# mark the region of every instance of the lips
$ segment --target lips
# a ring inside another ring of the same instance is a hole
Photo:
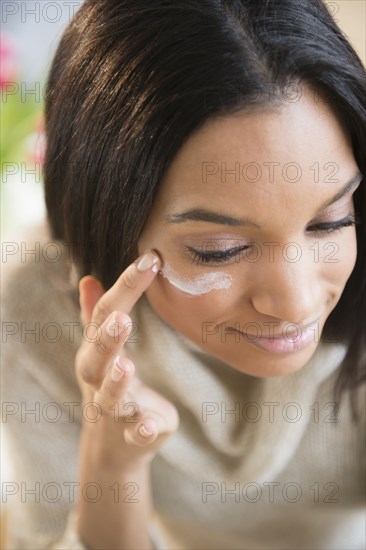
[[[252,334],[242,331],[237,330],[233,327],[227,327],[226,330],[231,331],[239,332],[241,335],[246,336],[250,339],[256,339],[273,341],[274,339],[281,340],[285,339],[287,340],[298,339],[301,334],[305,331],[306,332],[312,327],[319,321],[320,317],[312,322],[306,325],[297,325],[298,329],[295,331],[287,331],[285,327],[282,333],[278,334],[270,334],[262,335],[262,331],[258,334]]]
[[[267,352],[278,354],[285,354],[297,352],[302,350],[314,343],[318,342],[317,336],[311,327],[314,325],[310,325],[297,333],[291,338],[290,335],[284,335],[284,337],[262,337],[254,336],[252,337],[243,332],[233,329],[237,332],[251,345]]]
[[[282,334],[258,335],[252,335],[248,333],[242,332],[240,333],[254,339],[258,338],[261,339],[273,340],[274,339],[278,340],[287,339],[289,340],[299,338],[299,334],[301,334],[304,330],[308,330],[309,329],[311,325],[309,325],[305,327],[299,327],[299,331],[289,332],[285,330]]]

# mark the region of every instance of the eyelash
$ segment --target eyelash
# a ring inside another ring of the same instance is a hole
[[[222,263],[226,262],[250,246],[246,245],[244,246],[231,249],[226,251],[208,252],[205,253],[188,246],[187,248],[192,259],[193,263],[199,264]],[[346,227],[348,227],[362,223],[358,216],[350,215],[343,219],[335,222],[333,222],[316,224],[312,226],[314,233],[323,233],[327,234],[336,232]]]

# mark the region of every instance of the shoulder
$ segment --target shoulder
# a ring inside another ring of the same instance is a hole
[[[2,374],[11,373],[11,377],[17,375],[22,376],[24,369],[37,380],[48,380],[57,387],[62,378],[66,386],[75,384],[74,363],[74,356],[81,342],[82,328],[79,315],[78,292],[77,286],[71,281],[72,268],[69,251],[64,243],[51,239],[47,221],[18,232],[14,237],[3,244],[2,283],[2,301],[1,305],[2,317],[3,349]]]
[[[78,307],[78,294],[76,285],[71,281],[72,267],[71,259],[72,255],[66,243],[52,240],[47,222],[45,222],[22,229],[5,242],[2,243],[2,284],[3,298],[2,305],[15,314],[20,308],[24,314],[25,306],[35,303],[52,292],[55,299],[62,300],[76,311]],[[43,309],[54,309],[51,301],[42,302]]]

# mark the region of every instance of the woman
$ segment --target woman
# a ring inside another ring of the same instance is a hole
[[[16,269],[8,286],[6,320],[36,320],[62,328],[61,338],[20,346],[10,336],[4,368],[8,402],[21,402],[24,389],[40,406],[40,419],[23,422],[19,410],[9,408],[6,421],[17,455],[19,480],[40,484],[38,505],[23,496],[21,483],[8,488],[8,500],[19,498],[23,531],[16,537],[17,548],[362,548],[364,544],[363,486],[365,327],[365,208],[366,74],[360,60],[321,1],[195,0],[187,2],[86,0],[64,33],[50,71],[46,102],[47,146],[44,175],[50,237],[44,236],[39,249],[43,251],[51,237],[60,248],[54,263],[41,253],[39,264]],[[57,422],[49,419],[49,402],[63,415]]]

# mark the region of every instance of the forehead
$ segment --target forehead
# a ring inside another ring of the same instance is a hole
[[[254,112],[241,111],[233,115],[208,120],[203,127],[190,137],[177,154],[164,177],[159,195],[160,208],[183,205],[188,201],[200,200],[233,205],[247,201],[258,202],[258,197],[281,202],[291,197],[302,200],[302,193],[311,193],[319,203],[345,182],[355,164],[349,139],[327,101],[315,96],[305,87],[300,98],[297,102],[285,102],[280,107]]]

